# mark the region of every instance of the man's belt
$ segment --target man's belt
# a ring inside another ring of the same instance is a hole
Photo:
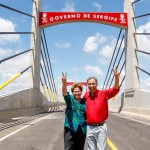
[[[100,122],[102,123],[95,124],[91,124],[87,123],[87,125],[92,126],[101,126],[106,122]]]

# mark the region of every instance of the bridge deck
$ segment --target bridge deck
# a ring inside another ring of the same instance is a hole
[[[34,120],[25,122],[21,124],[16,125],[0,131],[0,149],[3,150],[63,150],[63,129],[64,117],[64,113],[63,111],[59,111],[59,112],[48,113],[44,113],[39,115],[35,117],[36,119]],[[137,149],[140,150],[144,150],[142,149],[148,150],[150,146],[150,131],[149,133],[150,125],[150,120],[148,119],[144,121],[144,119],[132,117],[132,121],[130,115],[130,120],[119,115],[119,117],[114,114],[111,114],[107,122],[108,128],[108,137],[115,146],[120,150],[133,150]],[[87,149],[86,146],[88,144],[85,144],[85,150]],[[108,145],[108,150],[110,150],[110,148]],[[138,121],[141,120],[141,122]]]

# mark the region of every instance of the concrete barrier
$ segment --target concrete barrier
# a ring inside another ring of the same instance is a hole
[[[109,100],[109,109],[114,111],[116,112],[120,112],[133,113],[137,115],[143,115],[148,117],[149,115],[150,117],[150,91],[148,91],[140,89],[133,89],[129,90],[124,92],[125,93],[119,94],[118,94],[114,100]]]
[[[23,116],[36,114],[41,112],[48,111],[49,109],[52,105],[52,103],[46,99],[42,93],[39,90],[35,89],[27,89],[20,91],[16,92],[1,96],[0,99],[0,120],[4,120],[13,117],[18,117]]]

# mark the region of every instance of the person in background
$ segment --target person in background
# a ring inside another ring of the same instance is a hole
[[[81,98],[83,86],[79,83],[75,83],[71,86],[71,90],[73,95],[70,95],[68,91],[67,93],[67,74],[62,73],[62,93],[64,97],[64,99],[66,103],[65,119],[64,126],[64,149],[67,150],[83,150],[84,148],[85,141],[86,135],[86,116],[85,118],[86,113],[86,109],[85,100],[82,98]]]
[[[97,89],[98,85],[98,81],[96,77],[89,77],[87,80],[87,84],[89,91],[85,93],[84,97],[86,100],[86,108],[87,126],[87,136],[88,150],[104,150],[106,149],[107,137],[107,126],[105,121],[108,117],[108,100],[118,94],[118,93],[120,89],[119,84],[119,80],[120,74],[117,70],[117,66],[115,70],[113,69],[115,79],[115,83],[113,87],[106,90],[99,90]]]

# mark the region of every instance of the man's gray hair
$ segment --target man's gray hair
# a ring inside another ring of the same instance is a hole
[[[87,84],[89,80],[94,79],[98,85],[98,79],[96,77],[92,76],[91,78],[90,76],[87,80]]]

